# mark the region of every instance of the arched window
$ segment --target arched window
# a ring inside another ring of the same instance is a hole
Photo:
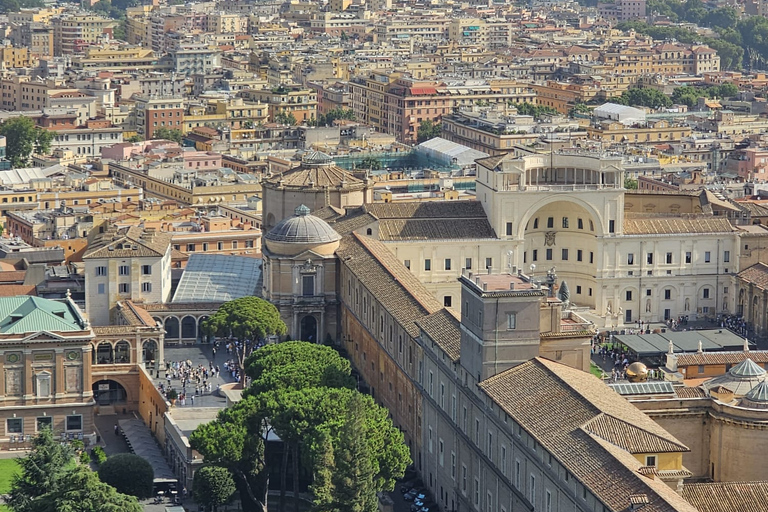
[[[108,342],[101,342],[97,347],[97,351],[96,356],[97,360],[97,364],[114,364],[114,356],[113,349],[112,345]]]
[[[121,340],[116,344],[115,349],[115,362],[119,364],[125,364],[130,363],[130,345],[126,340]]]

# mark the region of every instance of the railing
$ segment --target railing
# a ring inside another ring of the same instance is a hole
[[[547,191],[562,192],[585,191],[592,191],[612,189],[617,189],[621,187],[617,184],[572,184],[532,185],[525,185],[521,187],[515,183],[510,185],[505,185],[500,189],[503,191]]]

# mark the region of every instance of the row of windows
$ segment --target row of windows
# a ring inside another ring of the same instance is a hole
[[[561,217],[561,225],[563,229],[568,229],[570,225],[569,217]],[[547,217],[547,228],[551,229],[554,228],[554,217]],[[584,222],[582,218],[577,218],[577,229],[584,230]],[[538,229],[539,225],[539,218],[535,218],[533,224],[533,229]],[[592,220],[588,220],[589,226],[589,231],[594,231],[594,224]],[[507,235],[511,235],[511,229],[512,223],[507,223]]]
[[[569,249],[563,248],[561,251],[561,261],[568,261],[570,256]],[[548,247],[545,251],[545,259],[549,261],[553,260],[553,249]],[[582,262],[584,257],[583,250],[579,249],[576,252],[576,261]],[[532,249],[532,261],[538,261],[539,255],[539,249]],[[589,263],[594,263],[594,253],[590,251],[589,254]],[[527,263],[527,251],[523,253],[524,259],[524,263]]]
[[[197,248],[198,244],[192,243],[187,243],[186,246],[186,252],[194,252],[198,250]],[[254,248],[254,240],[244,240],[244,248]],[[239,249],[239,244],[237,240],[231,241],[231,249]],[[218,251],[224,250],[224,242],[217,242],[216,245]],[[208,242],[204,242],[202,245],[202,251],[208,251],[210,246]],[[181,250],[181,244],[175,244],[173,249]]]
[[[24,418],[6,418],[6,435],[15,434],[23,434],[24,430]],[[67,415],[65,421],[65,431],[82,431],[83,428],[82,415]],[[35,419],[36,433],[46,428],[52,428],[53,418],[50,416],[40,416]]]
[[[712,298],[712,289],[708,287],[704,287],[702,290],[702,299],[708,299]],[[664,300],[672,300],[672,289],[663,289],[663,296]],[[633,290],[625,290],[625,300],[629,301],[633,300]],[[646,296],[652,296],[652,289],[646,289]],[[723,291],[724,295],[728,295],[729,288],[724,286]]]
[[[118,292],[121,294],[130,294],[130,283],[118,283]],[[146,293],[150,293],[152,290],[152,283],[148,282],[141,283],[142,292]],[[106,284],[100,282],[97,286],[97,294],[106,294]]]
[[[453,263],[451,258],[445,258],[443,264],[443,270],[448,270],[448,271],[453,269]],[[424,271],[432,271],[432,259],[424,259]],[[465,258],[464,267],[468,270],[472,269],[473,262],[472,258]],[[485,258],[485,268],[493,268],[493,258]],[[404,266],[410,270],[411,268],[411,260],[404,260]]]
[[[127,265],[120,265],[118,268],[118,274],[121,276],[126,276],[130,275],[131,266]],[[108,266],[97,266],[95,269],[95,276],[108,276]],[[141,275],[152,275],[152,269],[151,265],[141,265]],[[118,246],[118,249],[122,249],[122,247]]]
[[[673,253],[668,251],[665,255],[665,264],[674,264]],[[627,253],[627,265],[635,265],[635,257],[634,253]],[[654,260],[654,253],[649,251],[646,255],[646,264],[653,264]],[[686,251],[684,255],[684,260],[686,264],[692,263],[692,252]],[[703,259],[705,263],[711,263],[711,252],[706,250],[703,254]],[[726,263],[730,262],[730,251],[723,251],[723,262]]]

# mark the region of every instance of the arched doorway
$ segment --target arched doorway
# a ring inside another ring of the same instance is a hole
[[[301,333],[300,339],[305,341],[316,342],[317,340],[317,322],[314,316],[310,315],[307,315],[302,318],[300,325],[300,329]]]
[[[194,317],[190,316],[186,316],[182,319],[181,326],[182,339],[195,339],[197,336],[197,323]]]
[[[178,318],[174,317],[167,317],[165,320],[166,339],[171,339],[178,340],[179,336],[179,322]]]
[[[557,285],[566,280],[570,291],[570,302],[576,305],[595,307],[598,294],[596,283],[597,265],[600,257],[597,251],[596,236],[600,234],[600,224],[586,208],[576,202],[558,200],[542,206],[531,215],[523,227],[525,244],[522,258],[517,257],[516,262],[522,261],[522,270],[527,274],[533,274],[534,278],[546,280],[547,271],[554,267],[558,280]],[[630,308],[635,316],[646,308],[639,303],[639,295],[633,296],[634,303]],[[625,311],[628,306],[622,304]],[[501,269],[509,271],[513,269]]]
[[[101,380],[94,383],[92,387],[95,401],[100,405],[107,405],[119,403],[125,403],[127,399],[127,394],[125,388],[119,383],[113,380]]]

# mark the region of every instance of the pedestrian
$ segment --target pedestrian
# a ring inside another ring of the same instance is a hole
[[[117,422],[114,426],[114,431],[115,435],[119,435],[119,428]]]
[[[190,395],[191,406],[194,406],[194,395]]]

